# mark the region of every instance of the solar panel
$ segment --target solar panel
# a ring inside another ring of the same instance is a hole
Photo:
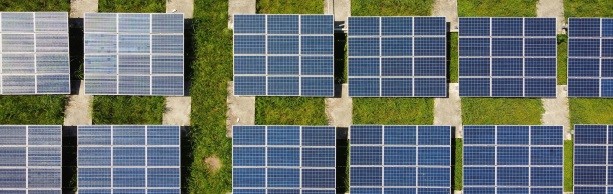
[[[334,127],[320,126],[233,126],[233,154],[232,158],[233,164],[233,194],[270,193],[289,193],[334,194],[336,185],[336,131]]]
[[[271,15],[260,14],[256,15],[234,15],[234,94],[248,96],[334,96],[334,21],[332,15]]]
[[[446,33],[446,23],[444,17],[348,17],[348,70],[349,96],[358,97],[443,97],[447,96]]]
[[[613,125],[575,125],[574,130],[575,134],[574,149],[574,193],[579,194],[602,193],[609,193],[613,191],[612,183],[610,178],[613,174],[610,164],[613,162],[610,158],[612,153],[613,135]]]
[[[180,131],[179,126],[145,125],[130,126],[126,125],[98,125],[96,126],[78,126],[77,181],[78,193],[82,194],[105,193],[181,193],[180,160],[181,155],[180,144]]]
[[[568,73],[568,93],[569,97],[613,97],[613,18],[569,18],[569,26]]]
[[[184,92],[184,49],[183,14],[165,13],[140,14],[124,13],[86,13],[84,19],[84,71],[85,93],[96,95],[141,95],[164,96],[182,96]]]
[[[464,194],[479,193],[563,193],[563,126],[490,126],[484,125],[482,126],[464,126],[463,163],[463,190]]]
[[[350,185],[352,194],[393,193],[451,193],[451,126],[360,126],[350,127],[350,144],[351,148],[350,169]]]
[[[0,193],[37,193],[60,194],[62,186],[62,127],[54,125],[0,125],[0,175]]]
[[[556,58],[556,18],[459,18],[459,74],[460,96],[467,97],[556,97],[556,90],[557,63]]]
[[[7,95],[57,94],[70,94],[70,75],[68,25],[68,14],[64,12],[0,12],[0,94]]]

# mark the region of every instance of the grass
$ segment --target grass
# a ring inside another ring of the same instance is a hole
[[[459,65],[458,48],[458,34],[457,32],[455,33],[450,33],[448,34],[449,38],[449,43],[448,50],[449,54],[448,54],[450,58],[449,59],[449,81],[451,83],[458,83],[458,74],[459,68],[458,70]]]
[[[16,12],[26,12],[47,11],[66,11],[66,12],[70,11],[70,0],[23,0],[25,1],[17,0],[6,0],[4,1],[0,1],[0,10],[7,12],[13,11]]]
[[[573,156],[574,158],[573,151],[573,145],[574,147],[573,141],[569,140],[565,140],[564,143],[564,164],[563,162],[564,168],[564,181],[563,179],[564,185],[564,190],[565,192],[569,192],[573,191],[573,162],[574,164]]]
[[[137,96],[94,96],[93,101],[93,124],[161,124],[163,115],[165,108],[163,97]]]
[[[192,99],[191,128],[187,134],[190,140],[192,152],[191,161],[187,162],[187,168],[190,170],[181,176],[188,177],[186,185],[189,193],[217,194],[230,192],[232,183],[231,174],[231,154],[232,146],[231,139],[226,138],[226,97],[227,93],[226,87],[232,76],[232,32],[227,29],[228,13],[228,2],[219,0],[210,1],[195,1],[193,27],[195,31],[194,37],[195,55],[196,60],[192,66],[193,72],[191,94]],[[216,171],[210,169],[203,161],[208,157],[218,157],[221,162],[221,168]]]
[[[432,125],[434,112],[433,114],[434,100],[431,98],[353,98],[353,124],[376,124],[389,125],[400,124],[423,125]]]
[[[0,123],[3,124],[50,124],[59,125],[63,124],[64,116],[64,109],[68,99],[63,95],[38,95],[36,96],[0,96]]]
[[[544,111],[542,104],[541,99],[511,98],[462,98],[462,120],[465,125],[541,125],[541,118]]]
[[[453,190],[462,190],[463,184],[463,139],[459,138],[455,138],[454,141],[454,154],[453,156],[455,161],[453,167],[452,165],[453,173]]]
[[[323,14],[324,1],[320,0],[258,0],[256,5],[257,13],[278,14]]]
[[[571,124],[609,124],[613,123],[613,114],[611,114],[611,110],[613,110],[613,101],[610,99],[578,98],[570,98],[569,103]]]
[[[99,12],[107,12],[130,13],[161,13],[165,12],[166,0],[127,0],[129,1],[123,0],[99,0],[98,5]]]
[[[539,0],[462,0],[458,2],[458,13],[459,17],[507,17],[511,16],[518,17],[531,17],[536,16],[536,5]]]
[[[417,0],[413,1],[401,0],[380,0],[376,1],[370,0],[351,0],[351,15],[354,16],[427,16],[431,15],[432,7],[433,9],[434,0]]]
[[[566,18],[573,17],[613,17],[613,12],[610,10],[613,10],[613,1],[609,0],[588,0],[590,1],[582,0],[564,0],[564,10]]]
[[[325,102],[324,98],[300,97],[256,97],[256,105],[255,124],[260,125],[327,125],[327,118],[325,112]]]
[[[567,39],[567,35],[557,35],[557,50],[558,54],[557,59],[557,75],[558,81],[557,81],[559,85],[566,85],[567,83],[567,50],[568,44]]]

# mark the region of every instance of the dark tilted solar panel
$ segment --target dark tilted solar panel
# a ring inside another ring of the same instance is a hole
[[[348,54],[349,95],[356,97],[443,97],[447,95],[446,66],[446,25],[444,17],[349,17],[348,24]]]
[[[181,193],[180,159],[181,155],[180,146],[180,130],[178,126],[124,126],[120,125],[106,126],[78,126],[77,179],[78,193],[85,193]]]
[[[608,193],[613,191],[611,181],[607,181],[608,179],[613,173],[610,168],[611,161],[610,156],[612,149],[611,144],[613,144],[613,127],[610,125],[574,125],[574,132],[575,137],[574,146],[574,193],[578,194],[601,193]]]
[[[165,96],[181,96],[184,92],[184,51],[183,14],[170,14],[86,13],[84,21],[84,57],[85,93],[99,95],[142,95]]]
[[[257,96],[334,96],[334,42],[333,17],[329,15],[235,15],[234,20],[234,95]]]
[[[460,18],[459,45],[459,72],[460,96],[469,97],[556,97],[556,36],[555,32],[556,28],[555,18]]]
[[[269,193],[303,193],[334,194],[336,185],[336,137],[335,127],[295,126],[233,126],[233,194]]]
[[[495,126],[464,126],[463,163],[463,192],[467,194],[480,193],[507,193],[511,192],[526,193],[562,193],[563,172],[563,131],[562,126]]]
[[[569,18],[568,73],[568,91],[570,97],[613,97],[613,18]]]
[[[350,181],[351,193],[451,193],[451,127],[447,126],[358,126],[350,127],[351,152],[350,165]]]

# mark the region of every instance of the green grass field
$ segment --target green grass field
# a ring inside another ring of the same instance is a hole
[[[434,0],[418,0],[414,1],[400,0],[380,0],[376,1],[370,0],[351,0],[351,15],[354,16],[430,16],[433,6]]]
[[[567,50],[568,44],[566,35],[557,35],[557,54],[558,52],[557,61],[557,83],[560,85],[566,85],[567,81]]]
[[[256,11],[257,13],[278,14],[323,14],[324,1],[320,0],[257,0]]]
[[[93,124],[161,124],[164,111],[165,112],[164,97],[136,96],[94,96],[93,101]]]
[[[99,12],[106,12],[129,13],[161,13],[165,12],[166,0],[127,0],[129,1],[123,0],[99,0],[98,5]]]
[[[325,112],[325,103],[324,98],[298,97],[256,97],[256,105],[255,124],[260,125],[327,125],[327,118]]]
[[[539,0],[462,0],[458,2],[458,13],[459,17],[505,17],[509,16],[518,17],[529,17],[536,16],[536,5]]]
[[[459,68],[458,70],[459,65],[458,48],[458,33],[448,33],[450,42],[449,40],[448,50],[450,58],[449,61],[449,82],[452,83],[458,83],[458,74]]]
[[[454,159],[454,163],[452,167],[454,172],[453,177],[453,190],[462,190],[463,184],[463,139],[459,138],[455,138],[454,141],[454,150],[455,148],[453,155]]]
[[[541,99],[509,98],[461,98],[462,106],[462,122],[466,125],[541,125],[541,118],[544,111],[542,104]]]
[[[573,166],[574,162],[573,157],[574,159],[573,150],[573,141],[569,140],[565,140],[564,142],[564,190],[565,192],[569,192],[573,191]]]
[[[0,2],[0,10],[7,12],[13,11],[16,12],[23,12],[44,11],[66,11],[66,12],[70,11],[70,0],[22,0],[24,1],[18,0],[5,0]]]
[[[400,124],[423,125],[431,125],[433,122],[433,114],[434,100],[431,98],[353,98],[353,124],[376,124],[391,125]]]
[[[613,123],[613,115],[611,112],[613,109],[613,101],[610,99],[604,99],[582,98],[570,98],[569,103],[571,124],[609,124]]]
[[[609,0],[564,0],[564,10],[566,18],[573,17],[613,17],[613,1]]]

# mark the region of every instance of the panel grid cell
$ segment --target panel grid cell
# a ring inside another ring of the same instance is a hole
[[[0,94],[5,95],[24,95],[47,94],[70,94],[70,69],[68,27],[68,14],[64,12],[0,12]]]
[[[603,193],[609,193],[613,191],[611,175],[613,175],[613,169],[611,165],[613,162],[610,157],[613,152],[613,125],[575,125],[574,128],[575,133],[574,152],[574,179],[574,193],[580,194]]]
[[[77,126],[77,184],[79,193],[160,193],[181,193],[181,167],[180,130],[179,126],[155,125],[137,125],[133,126],[123,125],[102,125],[98,126]]]
[[[260,14],[256,15],[234,15],[234,36],[233,53],[234,61],[233,65],[234,73],[234,94],[241,96],[308,96],[329,97],[334,95],[334,21],[332,15],[275,15]]]
[[[596,97],[609,98],[613,97],[613,27],[613,18],[568,18],[569,25],[568,72],[568,93],[569,97]]]
[[[459,23],[460,27],[459,36],[459,74],[460,96],[465,97],[555,97],[557,81],[557,60],[556,25],[555,18],[460,18]]]
[[[386,125],[382,126],[366,125],[355,125],[350,128],[351,151],[350,166],[350,181],[351,193],[370,193],[451,193],[451,126],[404,126]]]
[[[348,70],[349,96],[358,97],[447,97],[446,26],[445,17],[372,17],[348,17]]]
[[[563,126],[525,126],[479,125],[477,126],[464,126],[463,161],[463,183],[464,193],[468,194],[491,193],[563,193]]]
[[[62,193],[62,127],[54,125],[0,125],[0,173],[3,175],[0,179],[0,193],[35,193],[40,192],[58,194]]]
[[[86,13],[84,19],[84,71],[85,93],[95,95],[129,95],[152,96],[184,96],[184,23],[183,14],[165,13],[140,14],[132,13]]]
[[[233,126],[233,151],[232,155],[233,169],[233,193],[311,193],[332,194],[336,193],[336,132],[335,127],[321,126],[265,126]]]

